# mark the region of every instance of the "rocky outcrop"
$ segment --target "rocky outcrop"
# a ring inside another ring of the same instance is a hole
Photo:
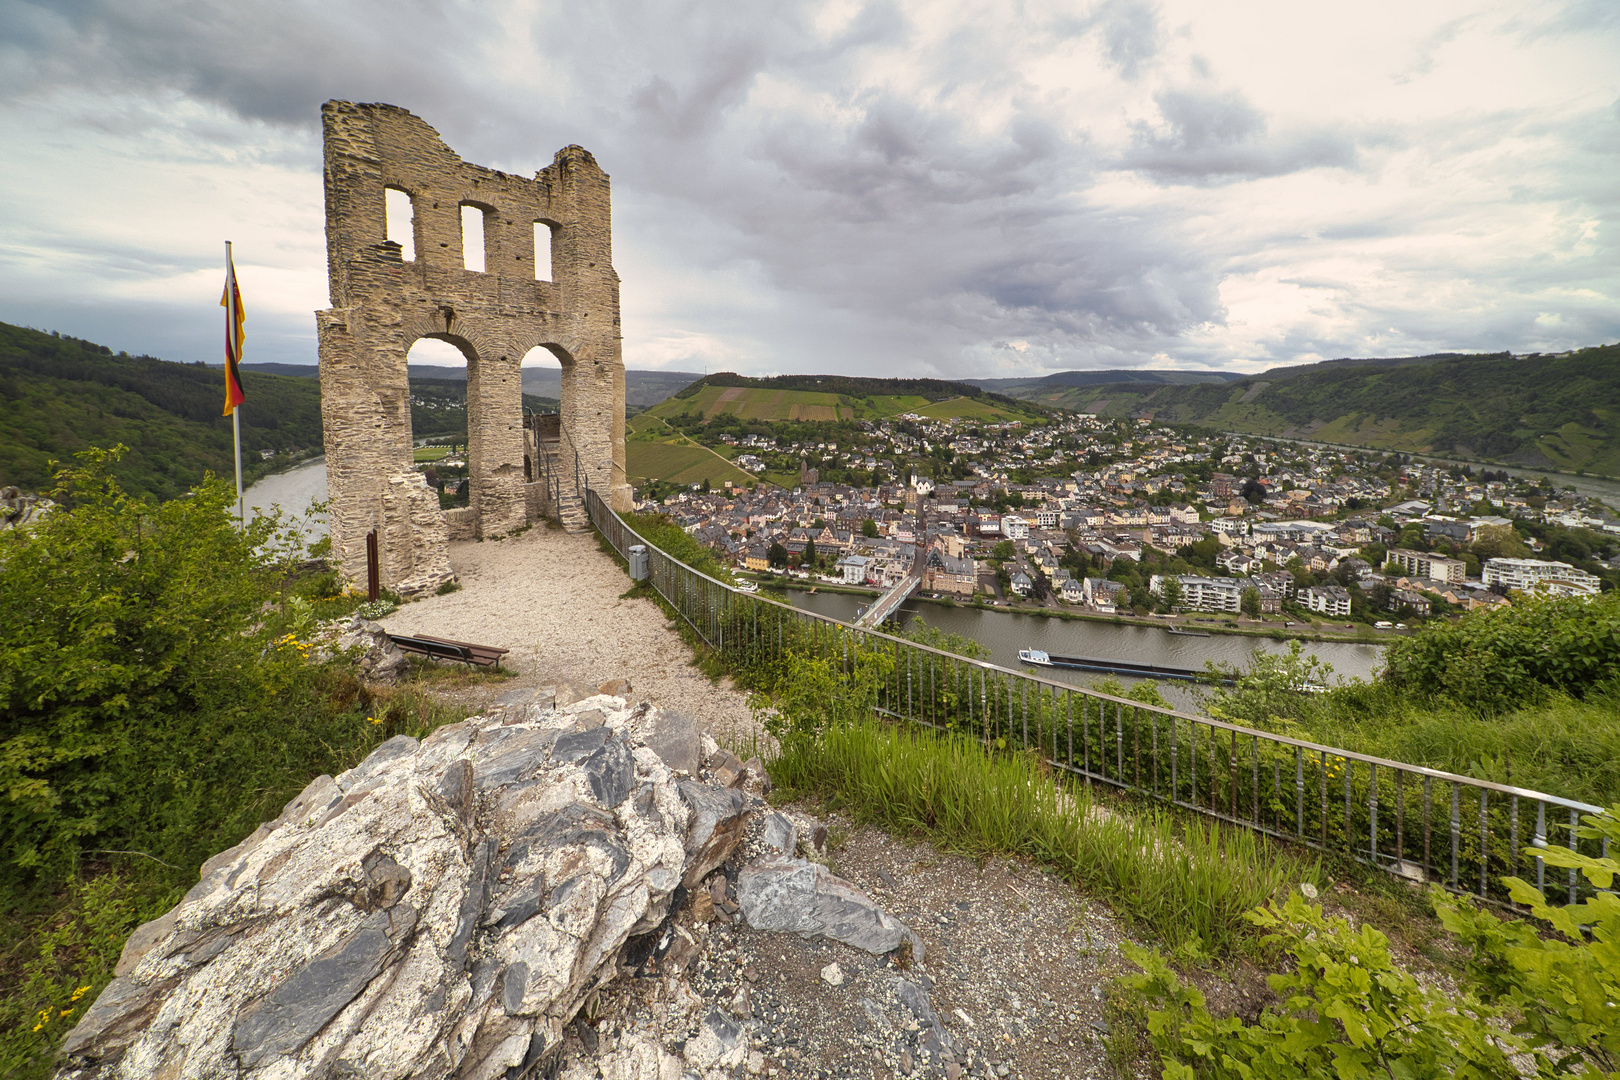
[[[763,812],[764,767],[721,750],[686,717],[601,694],[578,700],[570,688],[553,686],[418,740],[391,738],[347,774],[316,779],[273,820],[203,866],[200,881],[174,909],[130,936],[112,981],[65,1041],[59,1080],[99,1078],[515,1078],[722,1080],[762,1072],[781,1013],[753,1003],[748,986],[769,994],[752,965],[742,973],[734,948],[744,936],[781,931],[817,950],[857,947],[839,963],[816,965],[828,987],[845,987],[846,974],[885,1006],[862,1001],[889,1042],[942,1070],[955,1062],[953,1044],[928,1004],[920,938],[826,866],[797,857],[798,835],[826,835],[820,824]]]
[[[279,817],[204,865],[202,879],[175,909],[131,937],[114,980],[66,1040],[61,1077],[500,1077],[530,1075],[555,1061],[565,1028],[588,996],[618,974],[627,941],[658,929],[692,866],[725,861],[753,804],[743,794],[684,783],[639,737],[657,727],[656,710],[599,695],[562,707],[523,708],[443,727],[427,739],[392,738],[349,773],[316,779]]]

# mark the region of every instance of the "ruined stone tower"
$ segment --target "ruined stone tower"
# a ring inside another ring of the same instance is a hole
[[[611,262],[610,179],[582,147],[566,146],[533,180],[466,163],[422,120],[398,106],[332,101],[323,106],[324,170],[331,309],[316,312],[333,555],[350,581],[366,580],[366,534],[377,530],[381,584],[408,593],[429,589],[449,576],[445,540],[503,534],[547,513],[581,525],[583,493],[576,476],[620,509],[629,509],[630,491],[625,479],[624,386],[617,277]],[[436,495],[414,471],[407,353],[424,336],[453,344],[467,357],[470,506],[441,513]],[[521,403],[521,361],[536,346],[549,350],[561,363],[560,423],[525,425]],[[415,258],[387,238],[386,193],[390,188],[410,197]],[[483,215],[484,271],[464,268],[461,208],[473,207]],[[550,267],[535,243],[550,231]]]

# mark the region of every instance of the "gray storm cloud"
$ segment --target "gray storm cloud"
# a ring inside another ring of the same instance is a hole
[[[1563,270],[1440,265],[1428,254],[1394,270],[1421,286],[1466,280],[1491,317],[1466,319],[1401,301],[1373,275],[1344,273],[1337,288],[1307,290],[1338,305],[1332,318],[1232,304],[1245,274],[1297,292],[1333,251],[1477,226],[1492,204],[1435,189],[1417,203],[1345,209],[1309,188],[1276,224],[1266,183],[1381,184],[1392,155],[1422,147],[1398,116],[1374,122],[1273,116],[1242,85],[1240,68],[1179,47],[1197,10],[1113,0],[1043,15],[1017,6],[970,15],[890,2],[859,4],[836,26],[818,2],[502,6],[334,2],[276,4],[0,0],[0,110],[59,110],[93,153],[97,137],[67,97],[144,102],[142,118],[207,138],[188,106],[214,110],[221,145],[281,130],[278,154],[310,152],[303,168],[316,173],[318,105],[329,97],[396,102],[418,112],[469,160],[531,172],[569,141],[588,145],[614,176],[619,256],[683,287],[626,281],[627,305],[645,304],[640,326],[627,316],[627,358],[635,366],[640,334],[733,344],[726,358],[739,368],[968,375],[1011,362],[1050,367],[1259,364],[1316,352],[1344,356],[1400,320],[1415,348],[1519,348],[1547,334],[1549,308],[1567,312],[1564,332],[1620,337],[1616,292],[1611,184],[1602,179],[1620,141],[1609,104],[1578,116],[1480,114],[1456,122],[1500,144],[1539,123],[1543,145],[1563,146],[1569,167],[1539,194],[1569,218],[1593,217]],[[264,338],[313,355],[310,328],[290,316]],[[1413,33],[1428,72],[1457,31]],[[43,296],[30,302],[35,323],[81,308]],[[1553,5],[1552,15],[1613,36],[1579,6]],[[1075,87],[1055,86],[1040,65],[1074,76]],[[127,304],[108,306],[135,322],[158,323]]]

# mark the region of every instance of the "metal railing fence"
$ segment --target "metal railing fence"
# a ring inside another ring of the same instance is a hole
[[[1433,882],[1498,903],[1508,903],[1503,876],[1529,877],[1553,902],[1578,900],[1592,891],[1576,871],[1549,870],[1542,857],[1526,857],[1521,849],[1559,844],[1596,856],[1608,856],[1608,844],[1577,838],[1579,815],[1600,813],[1602,808],[1548,794],[1334,748],[1207,717],[1141,703],[965,657],[742,592],[681,563],[642,538],[593,490],[585,490],[591,522],[623,557],[633,543],[647,546],[650,583],[728,665],[766,676],[785,671],[790,656],[818,661],[854,685],[857,672],[872,682],[873,709],[881,715],[974,736],[991,746],[1035,751],[1052,768],[1293,842],[1351,858],[1410,879]]]

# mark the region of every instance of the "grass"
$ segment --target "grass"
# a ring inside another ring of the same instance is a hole
[[[912,410],[923,416],[935,419],[960,419],[1031,422],[1034,418],[1026,414],[987,402],[965,397],[957,397]]]
[[[1379,684],[1338,691],[1300,702],[1293,723],[1311,741],[1395,760],[1527,788],[1603,806],[1620,801],[1620,686],[1612,685],[1581,700],[1550,693],[1543,700],[1500,715],[1486,716],[1445,700],[1419,701]]]
[[[752,475],[728,462],[710,450],[692,443],[635,441],[626,442],[627,474],[634,484],[656,479],[679,484],[701,483],[706,478],[714,488],[728,480],[739,486],[753,482]]]
[[[1193,956],[1211,956],[1242,950],[1252,938],[1242,914],[1267,901],[1280,887],[1320,879],[1320,864],[1273,845],[1249,832],[1202,822],[1180,822],[1159,808],[1126,812],[1095,802],[1083,788],[1052,776],[1042,763],[1022,754],[992,754],[975,741],[864,721],[824,729],[816,738],[788,737],[768,765],[773,782],[785,798],[809,797],[847,813],[857,821],[928,837],[945,848],[981,857],[994,854],[1029,858],[1098,896],[1171,949]]]
[[[413,458],[416,463],[432,462],[440,460],[447,456],[451,449],[447,446],[425,446],[415,448]]]

